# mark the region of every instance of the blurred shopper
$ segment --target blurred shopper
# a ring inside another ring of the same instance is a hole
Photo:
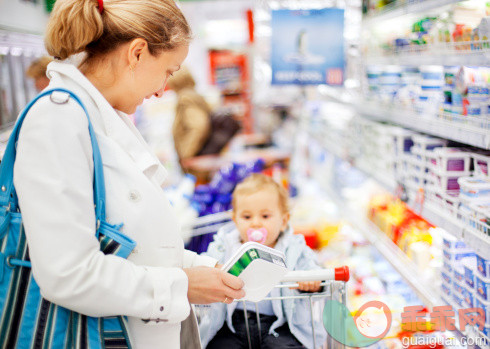
[[[224,107],[219,107],[215,110],[212,110],[203,97],[196,92],[194,79],[188,69],[182,68],[171,77],[168,82],[168,87],[176,92],[177,96],[177,102],[175,110],[175,118],[173,126],[173,135],[174,143],[181,167],[186,172],[190,172],[186,165],[186,160],[196,156],[205,155],[219,154],[222,150],[232,138],[240,129],[240,125],[229,110]]]
[[[52,57],[44,56],[33,61],[30,65],[26,71],[26,76],[34,80],[35,87],[38,92],[40,92],[45,89],[48,85],[50,81],[46,74],[48,64],[53,61]]]
[[[200,152],[211,134],[211,109],[203,97],[195,91],[195,81],[190,72],[187,68],[183,67],[172,76],[168,81],[168,87],[176,92],[177,96],[177,102],[175,112],[175,119],[173,125],[173,137],[176,151],[182,166],[182,160],[197,156]]]
[[[57,0],[47,26],[45,42],[48,53],[57,59],[49,65],[47,74],[51,81],[48,88],[63,88],[71,91],[83,102],[93,126],[100,149],[105,179],[105,218],[117,238],[136,243],[126,260],[113,254],[118,247],[110,237],[98,235],[100,221],[96,219],[94,207],[94,171],[93,150],[85,112],[70,94],[57,92],[39,99],[29,111],[20,132],[14,171],[14,182],[27,239],[28,256],[22,254],[16,273],[23,276],[19,285],[30,285],[28,292],[38,297],[23,304],[26,289],[16,290],[15,303],[21,306],[2,313],[13,317],[6,324],[7,331],[0,332],[0,347],[87,348],[200,348],[197,324],[189,304],[228,303],[244,296],[242,280],[215,268],[217,260],[184,250],[176,215],[161,187],[167,173],[127,117],[147,98],[162,96],[168,78],[178,70],[187,55],[192,30],[173,0],[149,0],[139,1],[117,0]],[[20,327],[19,317],[25,306],[28,311],[27,317],[35,319],[31,328]],[[112,319],[119,315],[118,331],[103,326],[99,319]],[[62,60],[83,52],[83,59],[78,67]],[[7,260],[4,267],[17,268]],[[31,263],[34,279],[30,279]]]

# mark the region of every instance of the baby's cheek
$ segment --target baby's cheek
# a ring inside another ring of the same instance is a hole
[[[247,234],[244,232],[240,231],[240,237],[243,242],[247,242],[249,241],[248,238]]]

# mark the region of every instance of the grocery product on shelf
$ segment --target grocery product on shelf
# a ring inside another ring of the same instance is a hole
[[[405,25],[405,32],[399,31],[394,33],[384,30],[378,39],[377,44],[385,55],[401,54],[412,55],[415,53],[438,53],[442,51],[449,53],[484,50],[488,48],[489,29],[488,25],[489,17],[482,8],[483,0],[480,5],[473,6],[454,5],[449,10],[440,12],[436,15],[429,16],[421,14],[418,18],[412,20],[409,25]],[[377,47],[369,46],[366,50],[376,52]]]
[[[429,248],[432,244],[432,236],[430,230],[433,226],[408,208],[405,203],[395,199],[389,195],[383,196],[374,196],[369,206],[368,218],[372,221],[403,251],[412,259],[418,262],[420,266],[428,265],[428,263],[423,263],[432,259]]]
[[[490,152],[488,153],[480,152],[476,152],[472,154],[473,161],[474,175],[478,177],[485,177],[490,178],[489,166],[490,160]]]

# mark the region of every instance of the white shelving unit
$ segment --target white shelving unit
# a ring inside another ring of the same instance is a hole
[[[325,97],[353,108],[362,116],[374,121],[387,122],[430,135],[451,140],[484,149],[490,149],[490,119],[453,114],[443,113],[437,117],[433,116],[425,116],[408,109],[403,106],[382,104],[377,102],[364,100],[359,101],[359,97],[339,90],[338,88],[322,88],[321,92]]]
[[[455,141],[484,149],[490,149],[490,119],[459,115],[454,114],[442,113],[439,117],[422,115],[395,105],[385,106],[381,106],[377,103],[365,101],[361,104],[354,105],[359,114],[376,121],[390,122],[416,131]]]
[[[354,213],[350,211],[349,220],[369,241],[400,274],[416,293],[419,298],[423,301],[425,305],[432,307],[441,305],[442,303],[438,292],[428,280],[423,280],[420,276],[420,270],[407,256],[407,255],[370,221],[362,217],[356,217]]]
[[[446,204],[443,199],[439,199],[431,193],[427,193],[425,199],[422,204],[416,203],[417,188],[411,188],[407,188],[407,192],[409,196],[408,206],[431,223],[444,229],[457,238],[462,240],[477,253],[482,256],[490,256],[490,236],[483,233],[482,229],[478,230],[477,227],[484,224],[467,216],[463,221],[450,213],[448,209],[444,207]],[[396,186],[391,179],[384,177],[374,170],[364,167],[358,167],[364,172],[374,179],[380,184],[385,187],[388,191],[393,192]],[[486,225],[485,229],[490,229],[490,226]]]
[[[468,246],[475,250],[475,252],[483,256],[490,256],[490,236],[486,235],[476,228],[483,223],[467,217],[463,220],[452,214],[446,206],[447,206],[443,199],[437,197],[431,193],[427,193],[422,206],[416,202],[417,188],[409,187],[407,193],[410,199],[408,203],[409,207],[433,224],[446,230],[457,238],[465,241]],[[397,184],[394,180],[371,168],[362,163],[354,163],[355,166],[367,175],[375,180],[390,192],[396,191]],[[321,138],[318,134],[311,137],[317,140],[328,151],[340,158],[346,160],[340,150],[340,145],[334,145],[329,142],[328,138]],[[483,228],[490,230],[490,225]]]
[[[360,116],[356,124],[364,128],[365,119],[378,122],[386,122],[419,132],[483,149],[490,149],[490,117],[476,117],[444,113],[425,115],[403,106],[369,101],[352,90],[321,86],[318,90],[323,97],[350,107]],[[478,254],[487,258],[490,257],[490,236],[485,231],[490,232],[490,226],[474,218],[465,216],[458,206],[448,204],[447,200],[426,188],[404,183],[409,207],[431,223],[444,229],[463,241]],[[413,46],[406,49],[395,48],[390,52],[371,51],[363,60],[363,65],[408,65],[413,66],[430,65],[490,66],[490,42],[477,41]],[[440,289],[435,289],[434,283],[423,280],[417,267],[393,242],[360,212],[346,206],[338,196],[330,195],[339,205],[347,218],[393,266],[414,290],[422,301],[430,307],[443,305]],[[317,122],[318,118],[312,121],[317,123],[308,130],[311,139],[336,157],[347,161],[394,194],[399,184],[395,182],[395,176],[374,167],[369,161],[373,160],[369,149],[360,151],[355,149],[350,153],[342,149],[350,143],[340,137],[332,138],[337,134]],[[403,5],[387,7],[382,11],[363,18],[363,30],[370,30],[383,21],[407,14],[421,13],[456,3],[458,0],[439,0],[407,1]],[[474,336],[471,329],[463,334],[467,337]],[[359,158],[359,154],[367,154],[368,161]],[[421,193],[423,193],[423,199],[419,201]],[[347,131],[344,137],[349,137]]]
[[[368,26],[372,25],[377,22],[398,17],[407,14],[419,13],[435,9],[443,6],[452,4],[461,1],[459,0],[407,0],[406,2],[400,5],[386,5],[383,9],[376,13],[366,15],[363,19],[363,25]]]
[[[386,65],[392,64],[399,65],[445,65],[449,66],[454,65],[461,65],[461,62],[469,66],[488,66],[490,62],[490,43],[488,40],[482,41],[455,42],[447,43],[436,43],[413,46],[405,48],[399,48],[395,47],[388,51],[384,50],[381,54],[373,53],[366,55],[366,63],[371,65],[375,64]]]
[[[347,220],[358,230],[363,233],[366,238],[395,269],[411,287],[424,304],[429,307],[440,306],[446,303],[457,309],[450,299],[442,297],[431,281],[422,278],[420,270],[396,244],[373,223],[361,214],[358,209],[348,207],[343,199],[331,189],[325,192],[340,208]],[[450,215],[444,207],[444,200],[434,200],[435,195],[426,197],[423,204],[417,204],[415,197],[416,188],[408,188],[409,199],[408,206],[432,223],[450,232],[459,239],[463,239],[475,252],[483,256],[490,256],[490,236],[484,235],[471,225],[483,224],[477,221],[469,222],[463,222],[456,217]],[[396,184],[389,178],[365,165],[354,164],[359,169],[391,192],[395,190]],[[310,136],[330,153],[345,160],[341,151],[341,145],[331,143],[327,137],[320,137],[321,129]],[[460,336],[464,336],[466,340],[473,339],[473,343],[477,343],[483,337],[490,341],[475,327],[468,326],[464,332],[457,329]],[[480,348],[478,345],[470,348]],[[486,227],[490,230],[490,226]]]
[[[420,299],[427,305],[432,307],[442,304],[441,298],[429,280],[424,280],[421,276],[420,270],[418,268],[397,245],[394,244],[376,225],[360,214],[359,210],[346,205],[344,199],[335,193],[332,188],[323,188],[329,198],[334,201],[350,224],[362,233],[366,238],[403,278],[412,288]]]

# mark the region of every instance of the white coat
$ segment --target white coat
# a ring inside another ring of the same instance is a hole
[[[182,268],[200,265],[215,266],[216,260],[184,250],[175,214],[161,187],[166,171],[149,149],[139,133],[125,114],[115,111],[100,93],[74,65],[54,61],[47,67],[51,82],[48,88],[61,87],[71,90],[81,99],[89,113],[101,152],[106,186],[106,220],[112,224],[124,223],[122,232],[137,242],[137,246],[127,260],[100,252],[95,233],[96,226],[93,199],[93,167],[92,152],[86,116],[76,101],[61,97],[61,104],[55,103],[47,96],[36,103],[28,114],[20,133],[14,170],[14,183],[18,196],[28,243],[33,273],[44,297],[54,303],[84,314],[97,317],[119,315],[128,316],[130,336],[135,348],[179,348],[181,323],[191,314],[187,296],[188,280]],[[153,319],[147,324],[141,319]]]

